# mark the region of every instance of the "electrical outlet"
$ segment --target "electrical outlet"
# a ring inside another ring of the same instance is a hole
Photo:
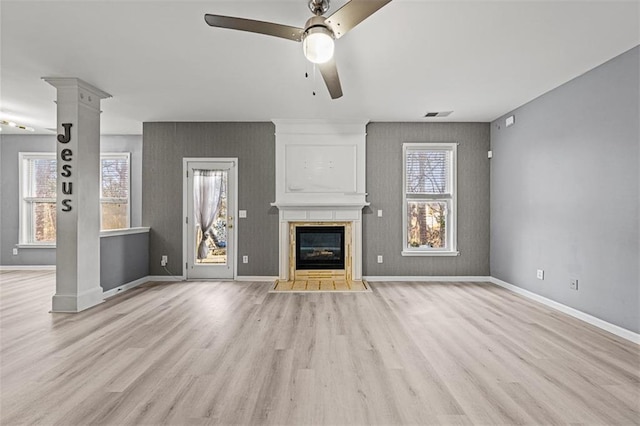
[[[161,259],[161,266],[165,267],[168,263],[168,257],[167,255],[163,255]]]
[[[248,259],[248,255],[243,255],[242,260],[243,263],[246,264],[247,264],[249,260]]]
[[[570,289],[578,291],[578,279],[571,279],[570,282]]]
[[[13,255],[18,255],[18,248],[16,247],[17,248],[13,248]]]
[[[540,269],[538,269],[536,275],[537,279],[542,280],[544,280],[544,270]]]
[[[378,211],[377,209],[377,216],[379,217],[383,217],[383,211],[379,209]]]
[[[377,258],[377,263],[383,263],[383,257],[382,255],[378,255]]]
[[[239,210],[239,218],[247,218],[247,211],[245,210]]]

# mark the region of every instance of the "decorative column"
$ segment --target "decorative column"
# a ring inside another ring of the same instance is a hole
[[[52,300],[52,312],[78,312],[101,303],[103,299],[103,292],[100,283],[100,100],[111,97],[109,94],[77,78],[44,77],[43,79],[57,89],[57,173],[56,292]]]

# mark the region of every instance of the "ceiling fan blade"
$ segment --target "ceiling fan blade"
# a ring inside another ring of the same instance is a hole
[[[332,99],[336,99],[342,97],[343,94],[338,74],[336,63],[334,57],[327,62],[322,64],[318,64],[319,69],[327,87]]]
[[[219,15],[205,14],[205,21],[210,26],[251,32],[268,35],[300,42],[305,29],[290,26],[267,22]]]
[[[340,38],[364,20],[391,1],[392,0],[351,0],[330,16],[326,18],[325,22],[332,30],[336,39]]]

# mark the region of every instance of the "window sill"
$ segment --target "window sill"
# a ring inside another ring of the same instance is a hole
[[[20,249],[55,249],[57,245],[53,244],[18,244],[14,247],[16,247]]]
[[[420,256],[425,257],[425,256],[429,257],[436,256],[459,256],[461,252],[457,251],[409,251],[403,250],[401,253],[402,256],[414,257],[418,257]]]

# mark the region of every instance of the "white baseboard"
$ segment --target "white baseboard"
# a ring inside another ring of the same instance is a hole
[[[247,282],[270,282],[272,283],[279,278],[276,276],[237,276],[234,281]]]
[[[487,276],[364,276],[363,280],[371,282],[377,282],[381,281],[386,282],[403,282],[407,281],[424,282],[490,282],[491,277]]]
[[[125,291],[129,290],[147,282],[151,281],[147,275],[146,277],[141,278],[131,282],[127,283],[116,288],[111,289],[103,292],[103,297],[106,299],[112,297]]]
[[[23,270],[31,270],[33,271],[40,270],[52,271],[56,270],[56,265],[0,265],[0,271]]]
[[[147,281],[184,281],[186,277],[180,276],[161,275],[163,276],[149,276],[147,277]]]
[[[610,323],[588,314],[534,293],[509,283],[490,276],[490,282],[496,285],[533,300],[564,313],[616,335],[634,343],[640,344],[640,334],[631,331]]]

